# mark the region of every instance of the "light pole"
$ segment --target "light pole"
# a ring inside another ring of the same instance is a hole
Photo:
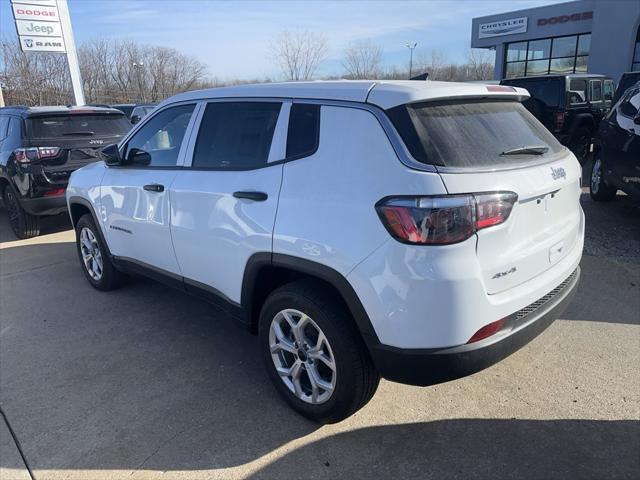
[[[143,83],[142,78],[144,66],[144,62],[133,62],[132,66],[136,70],[137,74],[138,86],[139,90],[140,100],[143,104],[145,102],[145,98],[143,88]]]
[[[413,51],[417,46],[417,42],[412,43],[414,44],[408,43],[407,42],[405,46],[410,50],[410,60],[409,75],[409,79],[411,79],[412,75],[412,65]]]

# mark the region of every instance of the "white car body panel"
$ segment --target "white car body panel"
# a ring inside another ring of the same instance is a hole
[[[518,194],[518,200],[505,223],[478,231],[477,259],[480,264],[485,288],[489,294],[498,293],[521,284],[542,273],[570,253],[581,235],[581,210],[579,206],[581,169],[579,163],[568,149],[563,149],[557,160],[543,165],[506,171],[460,174],[445,173],[441,175],[449,193],[459,193],[493,191],[510,191]]]
[[[110,168],[98,163],[74,172],[66,195],[89,199],[99,216],[111,254],[128,257],[206,285],[235,303],[240,302],[246,263],[253,253],[283,254],[327,266],[347,279],[363,306],[381,345],[410,349],[448,348],[465,344],[478,329],[530,305],[558,286],[578,267],[583,248],[584,218],[578,202],[580,166],[572,155],[564,152],[551,162],[523,168],[488,172],[452,171],[404,161],[406,150],[380,121],[381,110],[402,104],[450,98],[491,97],[523,100],[528,94],[522,89],[489,89],[487,85],[432,82],[339,81],[240,86],[183,93],[162,103],[130,133],[129,137],[165,106],[188,101],[200,102],[177,164],[184,170],[145,170]],[[506,223],[482,230],[461,243],[444,246],[406,245],[392,238],[376,214],[375,204],[386,197],[439,195],[503,190],[517,192],[519,199]],[[204,101],[279,98],[285,102],[272,144],[268,166],[248,171],[202,171],[189,169],[198,122]],[[280,163],[286,147],[286,121],[291,101],[322,103],[319,148],[313,155]],[[255,202],[234,198],[233,191],[259,190],[268,194],[268,202]],[[163,194],[143,191],[142,185],[157,182],[166,186]],[[564,169],[564,178],[553,179],[551,167]],[[514,267],[514,272],[494,277]]]
[[[101,209],[105,218],[104,234],[113,255],[130,259],[179,275],[180,269],[173,249],[170,228],[170,217],[169,188],[177,174],[177,170],[139,169],[132,168],[107,168],[101,186]],[[148,184],[161,184],[166,188],[163,192],[145,191],[143,186]]]
[[[413,171],[400,163],[375,115],[366,110],[333,106],[322,106],[321,113],[320,146],[314,155],[285,164],[275,229],[273,251],[318,262],[346,275],[361,261],[390,237],[376,214],[375,204],[385,196],[403,194],[446,194],[446,189],[437,173]]]

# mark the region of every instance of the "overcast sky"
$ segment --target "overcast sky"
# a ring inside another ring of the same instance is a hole
[[[100,37],[134,40],[141,43],[169,46],[196,57],[208,66],[209,74],[221,78],[254,78],[279,75],[269,56],[268,42],[280,31],[300,29],[323,33],[329,41],[329,58],[322,64],[320,74],[342,74],[341,59],[343,50],[351,41],[368,39],[383,47],[385,65],[406,66],[409,52],[404,45],[409,41],[418,43],[415,55],[426,55],[433,49],[441,50],[451,61],[462,61],[470,43],[471,19],[475,17],[561,2],[557,0],[502,0],[342,1],[292,1],[124,0],[68,0],[77,43]],[[15,34],[9,0],[0,0],[0,26],[2,37],[14,38]]]

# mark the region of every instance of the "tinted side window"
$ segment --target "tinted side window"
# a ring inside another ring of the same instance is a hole
[[[568,96],[569,104],[571,105],[578,104],[586,102],[586,91],[587,89],[586,84],[586,80],[582,79],[571,79],[569,89]]]
[[[11,144],[17,147],[20,143],[22,135],[21,123],[22,123],[21,119],[14,117],[10,117],[7,132],[7,141]]]
[[[266,165],[277,120],[282,104],[278,102],[215,102],[207,105],[201,123],[196,143],[192,167],[220,169],[249,169],[258,168]]]
[[[613,98],[614,90],[614,86],[613,81],[609,80],[605,80],[604,83],[603,95],[605,101],[611,101]]]
[[[594,102],[601,101],[602,99],[602,85],[601,81],[597,80],[596,81],[592,81],[590,82],[591,96],[590,101]]]
[[[320,119],[320,105],[308,104],[293,104],[290,111],[286,152],[287,158],[294,157],[300,157],[312,154],[318,147],[319,141]]]
[[[169,108],[162,111],[149,120],[129,141],[127,145],[127,151],[125,156],[127,164],[133,166],[158,166],[163,167],[176,165],[181,145],[195,105],[189,104]]]
[[[7,129],[9,122],[10,117],[6,116],[0,116],[0,141],[4,139],[7,135]]]

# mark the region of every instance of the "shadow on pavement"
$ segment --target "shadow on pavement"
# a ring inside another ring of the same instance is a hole
[[[581,262],[582,275],[576,296],[560,318],[567,320],[592,321],[610,323],[618,323],[640,325],[640,268],[634,268],[611,261],[606,258],[584,255]]]
[[[225,318],[208,303],[151,281],[136,278],[123,288],[108,293],[95,291],[83,277],[73,242],[19,246],[1,250],[0,283],[0,365],[0,403],[21,442],[32,470],[79,469],[136,469],[183,470],[221,468],[245,464],[272,451],[291,440],[311,433],[319,427],[292,412],[278,396],[263,369],[256,338]],[[31,266],[29,259],[45,257],[50,265]]]
[[[54,216],[42,217],[41,222],[41,235],[61,232],[72,228],[68,213],[67,212]],[[15,235],[11,229],[6,211],[4,209],[0,209],[0,242],[9,242],[19,240]]]
[[[455,419],[432,422],[370,427],[330,436],[297,449],[257,472],[250,479],[288,478],[291,472],[300,472],[306,478],[336,478],[337,472],[347,472],[350,479],[397,478],[444,479],[448,478],[471,479],[573,479],[636,478],[640,467],[640,422],[627,421]]]

